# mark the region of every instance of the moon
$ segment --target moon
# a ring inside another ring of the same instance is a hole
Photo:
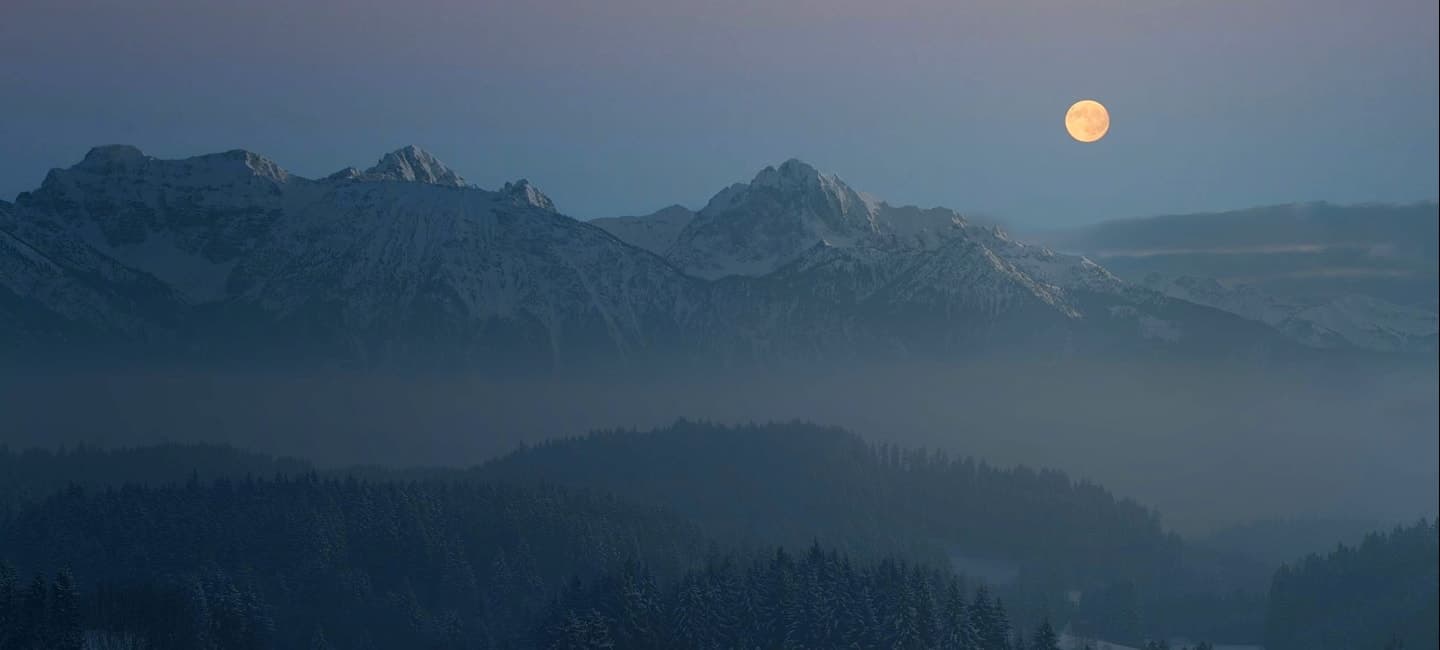
[[[1065,127],[1070,136],[1081,143],[1091,143],[1099,140],[1105,136],[1109,129],[1110,121],[1108,110],[1100,103],[1094,100],[1086,99],[1074,103],[1068,110],[1065,116]]]

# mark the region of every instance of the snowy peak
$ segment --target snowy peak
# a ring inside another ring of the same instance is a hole
[[[1109,292],[1119,289],[1120,281],[1084,258],[1065,256],[1017,242],[998,229],[973,226],[952,209],[892,205],[850,187],[833,174],[822,173],[801,160],[793,159],[761,170],[750,183],[736,184],[719,192],[677,238],[665,255],[673,262],[700,278],[715,278],[727,275],[763,275],[781,267],[818,243],[840,248],[860,246],[894,252],[939,251],[955,239],[973,240],[1033,280],[1060,289],[1080,289]],[[644,229],[629,226],[620,237]]]
[[[228,178],[232,179],[256,177],[279,183],[287,182],[291,175],[275,162],[259,154],[240,149],[177,160],[165,160],[146,155],[139,148],[129,145],[106,145],[92,148],[80,162],[67,170],[59,170],[62,175],[100,177],[165,176],[169,178],[202,177],[212,181]]]
[[[878,232],[873,205],[835,176],[821,173],[812,166],[797,159],[790,159],[778,166],[767,166],[754,176],[752,182],[735,184],[717,193],[676,238],[673,246],[666,254],[672,261],[699,277],[716,278],[728,275],[762,275],[778,268],[822,240],[838,246],[849,245],[875,236]]]
[[[140,236],[147,227],[158,227],[164,212],[218,208],[229,210],[253,209],[267,210],[293,177],[273,160],[244,149],[180,159],[164,159],[148,156],[132,145],[110,145],[91,149],[80,162],[68,168],[51,170],[38,190],[22,195],[18,202],[30,206],[47,205],[51,213],[81,220],[89,219],[118,226],[130,235]],[[192,226],[193,216],[179,220]]]
[[[81,162],[67,169],[52,170],[38,190],[19,196],[12,234],[77,270],[111,269],[115,273],[142,273],[191,303],[213,301],[225,296],[228,274],[236,262],[268,238],[290,192],[307,183],[296,180],[273,160],[250,151],[236,150],[181,159],[165,159],[148,156],[133,146],[113,145],[92,149]]]
[[[782,163],[779,167],[767,166],[758,173],[751,182],[752,186],[782,188],[786,187],[795,188],[814,186],[822,180],[823,176],[816,168],[798,159],[792,158]]]
[[[278,183],[286,183],[291,175],[277,163],[267,157],[245,150],[233,150],[226,152],[193,158],[192,161],[203,161],[214,166],[219,169],[231,169],[243,175],[252,175]]]
[[[858,217],[859,224],[867,224],[872,216],[871,203],[833,174],[822,173],[806,162],[793,158],[777,166],[767,166],[756,174],[750,183],[737,183],[717,193],[700,213],[715,214],[759,200],[779,200],[809,212],[822,219],[833,221],[843,220],[848,217]]]
[[[362,176],[362,172],[354,167],[347,167],[325,177],[324,181],[341,181],[357,179]]]
[[[410,145],[384,155],[377,164],[366,171],[363,175],[367,179],[412,182],[465,188],[466,184],[462,178],[428,152],[414,145]]]
[[[508,182],[498,191],[509,203],[521,207],[532,207],[551,212],[556,212],[555,204],[550,198],[524,178],[512,183]]]

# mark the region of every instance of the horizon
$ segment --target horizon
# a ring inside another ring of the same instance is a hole
[[[623,1],[594,6],[562,0],[516,5],[430,0],[409,4],[261,0],[242,8],[157,0],[120,4],[88,0],[16,0],[0,25],[0,75],[8,91],[0,133],[9,153],[0,162],[0,196],[13,196],[96,141],[130,141],[166,158],[240,147],[266,152],[304,176],[368,158],[375,142],[420,142],[485,187],[518,177],[535,179],[570,214],[593,217],[645,214],[656,205],[691,205],[713,193],[715,179],[741,178],[771,162],[799,155],[876,194],[1042,228],[1136,215],[1205,212],[1299,201],[1403,203],[1438,196],[1437,6],[1416,0],[1241,3],[1099,0],[1081,5],[986,0],[970,4],[917,0],[882,9],[860,0],[751,3]],[[1102,101],[1112,112],[1113,126],[1102,141],[1082,146],[1065,135],[1065,108],[1081,97]]]
[[[1104,216],[1091,220],[1049,226],[944,204],[933,205],[916,203],[900,197],[881,195],[837,172],[802,156],[791,156],[763,165],[742,178],[715,181],[717,188],[703,198],[686,202],[669,203],[631,214],[592,215],[575,212],[557,201],[557,211],[561,214],[585,222],[607,218],[647,216],[677,206],[699,213],[714,195],[735,183],[749,183],[757,173],[765,169],[776,167],[788,160],[796,160],[812,167],[822,174],[833,175],[853,189],[896,207],[944,208],[954,210],[967,219],[1000,226],[1018,235],[1027,236],[1048,232],[1083,228],[1109,222],[1117,222],[1169,217],[1200,216],[1299,206],[1328,205],[1342,208],[1423,206],[1440,203],[1440,196],[1424,197],[1411,200],[1339,202],[1322,199],[1298,199],[1264,204],[1240,205],[1193,211],[1164,210],[1152,213]],[[316,172],[300,172],[263,151],[244,147],[236,147],[176,156],[156,155],[144,147],[131,143],[95,144],[68,165],[48,168],[39,181],[2,200],[13,203],[19,195],[38,189],[46,174],[56,169],[67,169],[81,162],[90,151],[107,147],[133,147],[150,159],[174,161],[238,151],[243,151],[266,158],[291,175],[310,180],[323,180],[326,176],[347,169],[365,170],[376,164],[385,156],[409,148],[415,148],[435,156],[438,161],[457,174],[471,187],[486,191],[496,191],[506,183],[526,181],[553,198],[547,183],[530,177],[514,176],[489,186],[474,181],[464,170],[455,167],[428,147],[415,143],[405,144],[385,151],[368,163],[340,163],[327,170]]]

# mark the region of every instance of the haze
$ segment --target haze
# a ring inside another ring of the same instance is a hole
[[[503,381],[454,373],[287,371],[112,370],[101,373],[46,372],[0,380],[0,400],[17,435],[3,441],[20,447],[86,444],[105,447],[183,441],[224,443],[311,459],[326,465],[463,466],[479,463],[523,444],[568,437],[596,429],[661,427],[683,417],[738,423],[801,419],[848,427],[874,440],[921,446],[1007,465],[1058,468],[1161,510],[1167,525],[1192,534],[1256,519],[1295,516],[1391,522],[1435,516],[1437,467],[1434,367],[1402,367],[1375,373],[1268,371],[1205,363],[1062,363],[1013,360],[958,368],[935,364],[889,364],[824,372],[799,371],[765,375],[723,372],[663,377]],[[84,410],[64,407],[76,395],[87,396]]]
[[[1437,9],[1424,0],[1246,2],[982,0],[724,2],[640,0],[507,2],[438,0],[197,3],[180,0],[8,0],[0,11],[0,143],[0,198],[36,187],[47,168],[68,166],[93,144],[125,141],[165,158],[238,148],[265,152],[301,174],[319,176],[373,157],[377,148],[420,143],[484,188],[527,176],[577,218],[645,213],[676,202],[697,209],[714,193],[714,179],[744,178],[765,164],[800,156],[876,194],[1039,226],[1065,226],[1102,218],[1232,208],[1305,200],[1409,202],[1437,195]],[[1076,147],[1060,125],[1066,107],[1081,97],[1096,97],[1112,110],[1115,128],[1095,147]]]

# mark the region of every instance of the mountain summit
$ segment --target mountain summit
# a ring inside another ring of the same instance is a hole
[[[508,197],[515,205],[533,207],[552,212],[556,211],[554,202],[526,179],[521,179],[515,182],[508,182],[499,190],[500,194]]]
[[[663,253],[673,262],[697,276],[711,279],[729,275],[760,275],[772,271],[817,243],[846,244],[873,237],[880,232],[874,207],[835,175],[823,174],[810,165],[797,159],[791,159],[777,166],[763,168],[749,183],[736,184],[717,193],[677,237],[671,248]]]
[[[467,185],[461,177],[428,152],[414,145],[410,145],[384,155],[377,164],[364,172],[364,176],[373,179],[416,182],[445,186],[462,187]]]

